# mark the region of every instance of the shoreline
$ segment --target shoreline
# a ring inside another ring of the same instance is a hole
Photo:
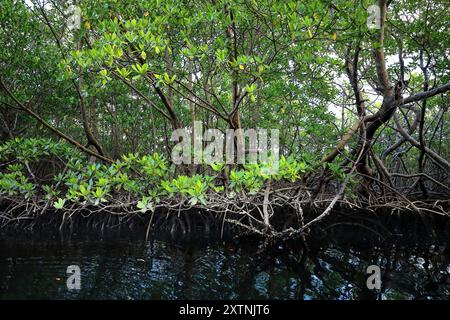
[[[331,224],[355,226],[377,234],[381,237],[394,232],[381,225],[394,223],[408,228],[412,227],[433,233],[436,226],[447,226],[446,231],[450,229],[450,214],[446,213],[448,209],[448,200],[420,201],[420,211],[414,210],[406,203],[393,201],[385,204],[351,203],[345,198],[339,200],[326,217],[320,217],[333,199],[322,196],[313,202],[296,198],[285,199],[287,195],[283,193],[269,204],[271,213],[268,226],[263,224],[263,220],[264,195],[243,198],[226,206],[218,202],[210,202],[206,205],[198,204],[189,206],[187,200],[183,202],[166,202],[162,201],[151,211],[144,212],[136,209],[136,200],[125,203],[119,201],[97,205],[75,203],[64,209],[58,209],[44,204],[47,200],[25,202],[15,199],[0,198],[0,206],[2,213],[0,217],[0,234],[30,234],[36,231],[48,230],[71,234],[84,230],[105,233],[123,230],[139,234],[140,238],[147,239],[156,234],[166,234],[173,238],[188,238],[197,234],[215,239],[226,239],[252,237],[271,242],[287,241],[307,237],[310,233],[325,228]],[[417,206],[419,201],[410,201]],[[440,213],[436,208],[441,209]]]

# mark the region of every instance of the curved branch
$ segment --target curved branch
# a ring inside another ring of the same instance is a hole
[[[419,149],[421,148],[421,144],[410,135],[406,132],[406,131],[401,125],[397,116],[398,115],[394,115],[394,120],[396,124],[399,133],[409,142],[415,147]],[[438,163],[445,167],[449,172],[450,170],[450,163],[435,152],[428,147],[426,145],[423,150],[434,160]]]
[[[426,91],[410,96],[406,98],[401,101],[401,105],[405,105],[410,103],[415,102],[432,97],[438,94],[444,93],[450,90],[450,82],[446,84],[430,90]]]
[[[82,145],[78,142],[72,138],[66,135],[60,131],[49,124],[37,114],[33,111],[25,106],[24,104],[20,102],[14,94],[8,89],[4,83],[2,78],[0,76],[0,85],[5,91],[10,98],[18,105],[20,109],[24,111],[30,115],[38,121],[44,126],[54,133],[79,149],[84,152],[101,160],[111,163],[113,163],[113,160],[101,155]]]

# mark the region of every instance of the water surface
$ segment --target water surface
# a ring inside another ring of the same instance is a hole
[[[133,239],[83,239],[61,240],[56,238],[43,240],[23,239],[5,239],[0,241],[0,299],[448,299],[450,295],[450,250],[446,242],[373,245],[340,244],[335,242],[310,244],[307,251],[299,242],[281,245],[260,253],[258,243],[214,242],[199,240],[180,243],[168,241],[145,241]],[[382,271],[382,289],[378,291],[368,290],[366,284],[366,268],[370,265],[379,265]],[[68,290],[66,284],[66,267],[75,264],[81,268],[81,290]]]

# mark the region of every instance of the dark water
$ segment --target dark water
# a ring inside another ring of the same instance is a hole
[[[298,243],[285,244],[260,253],[257,243],[248,243],[192,241],[179,244],[162,241],[145,241],[115,238],[100,240],[16,240],[6,239],[0,241],[0,299],[314,299],[450,299],[450,248],[446,242],[375,245],[328,242],[310,245],[308,250]],[[366,285],[366,268],[370,265],[380,265],[382,276],[382,287],[380,291],[369,290]],[[81,290],[68,290],[66,286],[66,267],[75,264],[81,269]]]

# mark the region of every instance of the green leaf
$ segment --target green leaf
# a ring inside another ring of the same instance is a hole
[[[57,209],[62,209],[65,203],[65,199],[58,198],[58,200],[54,203],[54,207]]]

